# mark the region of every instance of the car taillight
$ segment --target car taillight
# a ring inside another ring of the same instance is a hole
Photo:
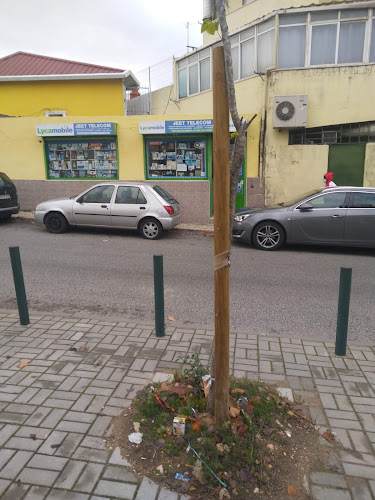
[[[167,211],[169,215],[173,215],[174,214],[174,210],[172,206],[164,206],[165,210]]]

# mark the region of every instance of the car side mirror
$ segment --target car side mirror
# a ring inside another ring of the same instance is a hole
[[[76,202],[80,204],[84,203],[83,202],[83,197],[81,197],[77,199]]]
[[[297,208],[302,211],[306,211],[310,210],[314,208],[312,204],[307,202],[304,203]]]

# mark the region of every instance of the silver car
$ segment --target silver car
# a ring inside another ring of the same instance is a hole
[[[155,239],[161,236],[163,230],[172,229],[180,223],[180,211],[178,202],[166,191],[158,185],[147,183],[125,182],[107,182],[91,187],[79,195],[68,198],[63,198],[46,201],[37,205],[35,215],[36,222],[43,223],[50,233],[63,233],[71,226],[93,226],[132,229],[138,230],[142,236],[148,239]]]
[[[259,250],[275,250],[279,248],[285,243],[297,244],[336,245],[366,247],[375,247],[375,188],[355,187],[335,187],[312,193],[302,199],[288,203],[286,207],[281,204],[277,207],[256,210],[248,208],[237,210],[234,218],[232,234],[233,238],[251,242]]]

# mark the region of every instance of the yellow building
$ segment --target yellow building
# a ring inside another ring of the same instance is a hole
[[[126,114],[126,90],[139,87],[139,83],[131,71],[60,59],[22,52],[18,52],[0,59],[0,114],[17,117],[40,116],[97,116],[103,115],[116,116]]]
[[[247,205],[273,204],[287,201],[323,185],[323,173],[333,171],[337,185],[375,185],[375,171],[373,161],[375,155],[375,2],[363,0],[355,1],[335,0],[230,0],[226,19],[229,26],[237,101],[240,114],[250,116],[257,113],[259,126],[250,132],[253,150],[248,145],[244,187]],[[152,96],[152,112],[156,114],[185,114],[212,113],[212,49],[220,43],[219,36],[204,34],[204,47],[175,60],[175,82],[173,86],[154,92]],[[204,17],[213,19],[215,15],[210,9],[211,1],[204,2]]]

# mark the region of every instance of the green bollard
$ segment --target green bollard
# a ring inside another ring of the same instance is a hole
[[[351,290],[352,268],[345,268],[341,267],[340,281],[337,322],[336,336],[335,355],[338,356],[345,356],[346,354],[347,335],[348,327],[349,311]]]
[[[165,336],[165,327],[164,304],[164,292],[163,269],[163,255],[153,255],[154,273],[154,285],[155,307],[155,328],[157,337],[161,337]]]
[[[27,325],[30,323],[26,295],[21,262],[19,247],[9,247],[12,268],[17,301],[19,313],[20,323],[22,325]]]

